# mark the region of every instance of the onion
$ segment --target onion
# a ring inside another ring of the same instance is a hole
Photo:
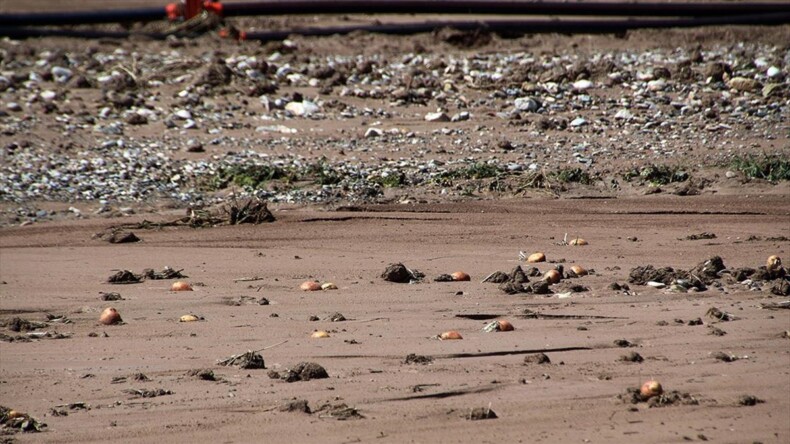
[[[581,246],[588,245],[588,242],[585,240],[581,238],[575,238],[570,241],[569,242],[568,244],[572,246]]]
[[[15,410],[9,410],[6,415],[8,419],[12,419],[21,418],[27,416],[26,414]]]
[[[199,317],[191,314],[187,314],[180,317],[179,320],[181,322],[193,322],[198,321],[201,319]]]
[[[116,309],[112,307],[107,307],[109,308],[104,309],[100,316],[99,320],[101,324],[108,325],[113,325],[122,322],[121,316]]]
[[[463,339],[463,338],[459,332],[455,331],[448,331],[444,332],[439,335],[439,339],[444,340],[458,340]]]
[[[193,289],[189,283],[182,281],[175,281],[171,286],[171,291],[193,291]]]
[[[648,380],[642,385],[640,389],[640,393],[643,399],[646,400],[655,396],[661,395],[663,393],[663,389],[661,385],[658,381],[652,380]]]
[[[314,281],[305,281],[300,285],[300,289],[304,291],[317,291],[322,289],[321,285],[318,283]]]
[[[498,330],[501,331],[513,331],[514,329],[513,325],[508,321],[506,320],[499,320],[497,321],[498,325]]]
[[[544,262],[546,261],[546,257],[544,253],[540,252],[537,252],[532,254],[527,258],[527,262],[532,263]]]
[[[780,268],[782,264],[781,260],[782,259],[775,255],[772,255],[767,259],[766,264],[766,268],[770,271],[774,271]]]
[[[471,280],[470,276],[466,273],[462,271],[458,271],[451,274],[451,275],[454,281],[469,281]]]
[[[338,288],[336,284],[329,282],[322,284],[321,287],[322,290],[337,290]]]
[[[543,279],[551,284],[555,284],[559,282],[561,279],[561,275],[558,270],[554,269],[547,271],[544,275]]]
[[[318,339],[329,338],[330,336],[328,332],[321,330],[316,330],[318,331],[314,331],[311,335],[311,338]]]
[[[578,276],[584,276],[588,275],[588,271],[582,267],[578,265],[574,265],[570,267],[571,271]]]

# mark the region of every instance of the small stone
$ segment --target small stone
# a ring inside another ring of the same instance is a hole
[[[45,101],[49,102],[53,101],[57,97],[57,93],[54,91],[49,90],[45,90],[40,93],[40,97]]]
[[[364,138],[375,138],[380,137],[383,135],[383,131],[381,129],[375,128],[368,128],[364,134]]]
[[[525,356],[524,360],[524,364],[551,364],[550,358],[546,354],[542,353],[536,353],[538,354],[533,354]]]
[[[22,107],[16,102],[11,102],[7,103],[6,107],[9,111],[16,112],[22,111]]]
[[[630,120],[634,118],[634,116],[629,110],[625,109],[621,109],[615,114],[614,118],[620,120]]]
[[[456,122],[465,121],[470,119],[470,113],[468,112],[462,112],[452,116],[451,121],[452,122]]]
[[[588,122],[585,118],[578,117],[576,118],[570,122],[570,126],[573,127],[580,127],[588,124]]]
[[[753,91],[758,88],[759,84],[756,80],[742,77],[733,77],[729,82],[728,86],[733,89],[737,91],[744,92],[748,92]]]
[[[174,113],[174,117],[175,117],[181,120],[187,120],[192,119],[192,114],[187,110],[183,109],[179,110]]]
[[[186,147],[187,152],[196,153],[200,153],[205,152],[205,150],[203,144],[196,140],[192,139],[190,139],[187,143],[187,149]]]
[[[776,78],[780,76],[781,74],[781,69],[775,66],[771,66],[767,71],[766,73],[767,77],[772,78]]]
[[[308,101],[304,101],[300,102],[290,102],[285,106],[285,110],[291,112],[293,115],[302,117],[303,116],[310,116],[317,113],[320,109],[317,105],[312,102]]]
[[[593,86],[593,82],[589,81],[591,80],[582,79],[575,82],[572,85],[575,90],[582,91],[589,89]]]
[[[431,113],[427,113],[424,117],[424,120],[430,122],[448,122],[450,121],[450,117],[446,114],[442,112],[435,112]]]
[[[537,111],[540,107],[540,105],[535,99],[527,97],[522,97],[524,98],[519,98],[515,99],[514,104],[515,109],[519,111],[532,112]]]
[[[648,90],[653,91],[662,91],[666,88],[667,84],[667,82],[663,79],[658,79],[656,80],[652,80],[647,83],[647,86]]]

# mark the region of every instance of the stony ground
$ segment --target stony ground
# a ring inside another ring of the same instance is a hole
[[[87,41],[55,38],[0,42],[0,302],[0,404],[47,424],[42,433],[14,433],[13,426],[34,429],[38,423],[1,409],[9,439],[27,442],[148,441],[158,439],[241,442],[267,440],[350,442],[458,441],[628,442],[786,442],[790,435],[788,379],[790,314],[784,307],[790,285],[768,256],[787,257],[790,221],[789,28],[724,28],[712,30],[640,31],[618,37],[537,35],[512,38],[447,30],[400,38],[363,34],[319,39],[296,37],[279,43],[231,42],[213,37]],[[182,270],[194,292],[168,292],[173,281],[144,277],[140,283],[121,285],[106,282],[117,270],[163,269]],[[412,284],[387,282],[380,276],[388,264],[400,262],[426,275]],[[261,348],[266,370],[219,366],[216,361]],[[666,395],[644,403],[627,392],[649,378],[661,381]],[[311,24],[311,17],[237,21],[246,28]],[[302,361],[324,366],[329,378],[292,382]],[[101,326],[99,313],[110,304],[122,315],[124,325]],[[298,285],[307,280],[336,283],[338,291],[303,292]],[[269,216],[265,206],[242,207],[266,201],[273,223],[230,225],[240,218]],[[483,327],[499,318],[511,321],[515,331],[486,333]],[[434,278],[460,270],[470,273],[472,282],[440,282]],[[561,265],[563,283],[541,285],[542,274]],[[549,262],[526,263],[518,252],[545,252]],[[442,342],[433,337],[453,329],[463,340]],[[131,230],[142,242],[109,243]],[[591,271],[587,276],[572,276],[573,264]],[[480,282],[499,269],[501,282]],[[315,330],[328,331],[329,338],[311,339]],[[534,362],[539,351],[549,356],[549,363]],[[566,245],[581,236],[589,245]],[[188,313],[200,321],[179,322]],[[113,291],[123,299],[105,301]]]

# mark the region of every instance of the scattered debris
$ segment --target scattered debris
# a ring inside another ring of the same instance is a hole
[[[320,418],[330,418],[339,420],[360,419],[366,418],[355,408],[350,407],[344,403],[332,405],[330,404],[324,404],[314,412],[318,413]]]
[[[169,390],[159,388],[157,389],[126,389],[122,392],[140,397],[145,398],[151,398],[161,396],[174,394]]]
[[[618,339],[613,341],[613,342],[616,346],[625,348],[630,347],[635,347],[636,345],[630,341],[629,341],[625,339]]]
[[[720,321],[732,321],[738,319],[737,317],[729,313],[722,311],[715,307],[711,307],[706,313],[706,316],[713,318]]]
[[[233,355],[226,359],[219,361],[217,365],[226,366],[236,366],[242,369],[266,369],[263,357],[257,351],[248,351],[238,355]]]
[[[107,282],[113,284],[125,284],[138,283],[142,282],[142,276],[136,275],[132,272],[128,270],[122,270],[112,275],[108,278]]]
[[[708,334],[716,336],[722,336],[726,335],[726,332],[714,326],[710,325],[707,327],[709,328],[709,332]]]
[[[679,240],[708,240],[717,238],[716,234],[708,232],[701,232],[703,233],[689,235],[684,238],[680,238]]]
[[[183,269],[175,270],[169,266],[165,266],[161,272],[156,272],[152,269],[146,269],[142,271],[142,276],[148,279],[157,280],[174,279],[187,278],[188,276],[182,274]]]
[[[2,432],[9,430],[13,432],[17,431],[28,432],[41,432],[47,425],[28,415],[6,407],[0,405],[0,424],[2,424]]]
[[[331,322],[342,322],[347,320],[345,316],[338,312],[336,312],[326,317],[325,320],[327,320]]]
[[[0,323],[0,326],[7,328],[12,331],[17,332],[22,332],[34,330],[48,327],[48,324],[44,322],[32,321],[24,319],[17,317],[15,317],[10,320]]]

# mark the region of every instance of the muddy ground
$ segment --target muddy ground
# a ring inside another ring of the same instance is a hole
[[[87,75],[89,86],[79,90],[46,78],[4,89],[1,101],[21,105],[1,116],[4,169],[0,263],[0,404],[47,424],[37,433],[4,428],[0,441],[26,442],[185,441],[208,442],[635,442],[787,442],[790,438],[790,310],[782,308],[782,277],[758,270],[772,254],[789,260],[790,192],[787,180],[753,178],[734,160],[788,155],[787,47],[778,42],[790,29],[779,27],[629,33],[625,36],[473,36],[461,43],[440,33],[396,38],[365,34],[317,39],[295,37],[287,46],[228,42],[206,37],[193,41],[84,41],[53,38],[2,43],[4,71],[39,72],[51,53],[115,55],[117,63],[105,68],[76,60],[73,71]],[[200,60],[271,56],[278,51],[302,78],[264,74],[279,87],[266,100],[313,98],[321,110],[310,118],[292,115],[245,92],[256,84],[237,70],[227,85],[190,90],[201,96],[193,103],[177,94],[201,74]],[[133,225],[179,221],[189,211],[222,215],[230,195],[262,197],[275,218],[275,222],[207,227]],[[506,294],[497,283],[482,282],[490,273],[534,266],[541,274],[557,266],[581,265],[591,273],[549,286],[549,294]],[[725,266],[697,288],[689,284],[700,270],[657,287],[630,282],[633,267],[651,265],[687,272],[718,255]],[[114,173],[113,166],[82,171],[68,161],[119,158],[122,150],[162,160],[152,171],[153,184]],[[291,175],[251,185],[238,175],[210,188],[204,182],[238,164],[271,165],[274,159]],[[106,280],[118,270],[164,269],[181,270],[194,292],[170,292],[172,280],[142,279],[140,283],[112,284]],[[110,93],[96,79],[119,66],[161,81]],[[337,57],[350,91],[307,80],[331,56]],[[473,61],[504,76],[488,83],[444,70],[451,59]],[[381,278],[387,265],[400,262],[426,276],[417,283],[392,283]],[[667,397],[634,404],[628,390],[650,379],[661,381]],[[304,361],[320,364],[329,377],[286,383],[288,371]],[[217,361],[259,349],[266,369],[219,366]],[[605,72],[579,72],[607,52],[625,77],[613,79]],[[508,53],[517,61],[533,54],[532,71],[518,77],[500,62]],[[514,100],[522,96],[558,105],[515,115]],[[124,224],[141,242],[108,243],[108,229]],[[698,51],[705,60],[691,62],[691,77],[679,79],[674,62]],[[470,120],[430,122],[423,117],[439,107],[449,116],[469,111]],[[197,128],[164,123],[183,108],[192,112]],[[338,183],[318,183],[313,161],[344,178]],[[100,325],[100,312],[112,305],[125,321],[120,325]],[[298,287],[307,280],[336,283],[338,290],[304,292]],[[709,64],[726,61],[733,74],[709,82]],[[748,92],[727,83],[739,75],[750,75],[760,83]],[[484,332],[482,328],[498,318],[512,322],[514,332]],[[472,275],[469,282],[436,282],[435,277],[459,270]],[[653,91],[646,83],[663,78],[656,66],[670,69],[670,85]],[[544,252],[549,262],[531,264],[519,259],[519,253]],[[409,67],[415,53],[443,68]],[[70,184],[54,184],[47,170],[74,176]],[[173,68],[132,52],[180,60]],[[463,340],[437,340],[437,334],[457,330]],[[118,95],[133,94],[133,104],[111,105]],[[57,93],[53,103],[34,97],[49,89]],[[145,124],[128,124],[132,113],[149,116]],[[297,132],[256,130],[276,124]],[[432,80],[432,68],[454,87]],[[588,78],[595,84],[589,89],[571,84]],[[533,357],[542,351],[551,362],[538,364]],[[353,83],[370,69],[371,83]],[[120,301],[101,300],[109,292],[120,293]],[[766,75],[769,65],[781,70],[779,78]],[[369,128],[381,128],[382,135],[365,137]],[[565,245],[581,236],[589,245]],[[641,363],[622,359],[635,351]],[[124,121],[121,133],[106,129]],[[623,108],[633,116],[613,118]],[[179,322],[188,313],[201,320]],[[555,57],[560,63],[537,70]],[[328,338],[310,338],[320,329]],[[204,151],[186,150],[200,142]]]

